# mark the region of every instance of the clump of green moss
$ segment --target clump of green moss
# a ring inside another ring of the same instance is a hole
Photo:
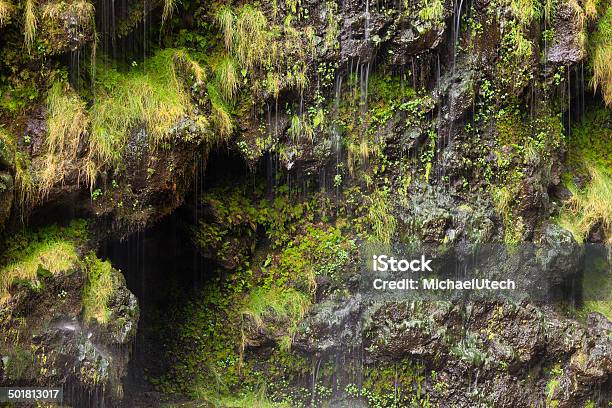
[[[40,274],[58,274],[75,268],[79,261],[77,249],[79,245],[83,244],[87,238],[87,226],[85,220],[74,221],[67,227],[50,226],[37,231],[19,233],[13,236],[10,241],[5,244],[5,250],[0,261],[1,266],[0,273],[0,300],[5,301],[10,295],[8,291],[16,281],[36,281]]]
[[[366,365],[363,370],[363,384],[360,388],[355,384],[347,384],[344,390],[348,396],[365,400],[372,407],[393,407],[397,406],[408,407],[430,407],[429,396],[426,390],[426,383],[436,380],[436,372],[428,372],[423,365],[418,362],[405,359],[403,360],[373,365]]]
[[[256,287],[247,294],[244,300],[240,313],[242,320],[240,352],[243,354],[246,346],[250,343],[248,331],[252,330],[259,331],[263,330],[268,322],[272,320],[281,321],[286,327],[285,332],[279,341],[280,349],[289,350],[299,322],[303,318],[311,303],[310,296],[292,288],[282,288],[278,286],[268,288],[264,287]]]
[[[568,164],[579,174],[589,175],[586,166],[594,166],[607,171],[612,171],[612,114],[609,109],[601,107],[588,111],[579,123],[572,127],[571,134],[567,141]]]
[[[86,277],[86,283],[83,290],[83,317],[85,322],[96,321],[100,324],[104,324],[108,323],[111,316],[110,310],[108,307],[108,303],[112,294],[115,290],[117,286],[117,280],[111,264],[107,261],[103,261],[96,257],[94,253],[90,253],[84,258],[84,262]]]

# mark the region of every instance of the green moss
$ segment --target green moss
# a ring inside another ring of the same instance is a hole
[[[369,407],[418,407],[427,408],[431,407],[430,398],[425,389],[426,383],[431,375],[434,380],[437,373],[431,372],[429,376],[423,365],[408,359],[395,362],[379,363],[375,365],[365,365],[363,372],[364,379],[362,387],[358,388],[355,384],[348,384],[345,389],[348,396],[366,400]]]
[[[546,397],[547,406],[554,408],[559,405],[559,401],[554,399],[554,395],[560,384],[560,378],[563,374],[563,369],[561,369],[559,364],[555,364],[551,369],[549,373],[550,374],[550,378],[546,385],[545,395]]]
[[[85,322],[89,322],[95,320],[100,324],[105,324],[109,322],[111,314],[108,303],[112,294],[117,286],[117,280],[114,271],[110,262],[98,259],[93,252],[85,256],[85,260],[86,283],[83,289],[83,317]]]
[[[317,276],[325,276],[333,280],[337,279],[344,268],[348,263],[355,246],[353,242],[344,237],[339,229],[334,227],[326,227],[315,224],[308,224],[303,227],[301,232],[292,240],[288,242],[280,254],[278,261],[268,268],[268,275],[266,281],[268,285],[274,283],[283,285],[288,284],[298,288],[307,293],[312,293],[316,286],[315,281]]]
[[[242,318],[242,327],[241,329],[242,337],[240,346],[241,356],[245,348],[249,343],[249,331],[261,332],[270,321],[280,321],[284,328],[284,334],[279,340],[279,345],[282,350],[289,350],[299,323],[307,312],[311,302],[310,296],[302,293],[292,288],[282,289],[278,287],[256,287],[248,293],[240,310],[240,314]]]
[[[610,110],[602,107],[587,111],[582,120],[572,127],[571,134],[567,141],[568,163],[572,167],[574,172],[583,175],[588,175],[588,166],[594,166],[599,168],[608,172],[612,172],[612,114]]]
[[[37,231],[18,233],[5,243],[5,250],[0,261],[1,266],[0,273],[0,299],[6,300],[9,295],[8,290],[17,281],[35,281],[42,274],[57,274],[71,270],[78,262],[77,247],[87,239],[87,227],[85,221],[74,221],[67,227],[52,226]]]
[[[34,357],[31,351],[20,346],[20,345],[16,345],[10,349],[6,357],[5,366],[5,372],[8,379],[13,381],[17,381],[31,378],[34,365]]]
[[[564,181],[572,193],[572,198],[565,203],[557,220],[562,226],[571,231],[578,241],[584,240],[595,225],[600,225],[607,240],[612,239],[612,220],[609,215],[612,211],[610,204],[612,200],[612,150],[611,146],[612,136],[612,117],[606,108],[597,108],[587,113],[581,122],[573,127],[568,142],[568,153],[567,162],[571,172],[565,174]]]

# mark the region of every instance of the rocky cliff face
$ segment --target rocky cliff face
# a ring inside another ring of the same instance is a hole
[[[89,252],[107,241],[143,231],[180,208],[199,254],[213,278],[160,313],[172,327],[159,352],[165,368],[151,380],[158,392],[217,406],[249,406],[271,402],[300,406],[599,406],[609,399],[611,360],[609,301],[606,296],[588,297],[578,312],[566,304],[540,307],[528,302],[437,303],[375,300],[361,297],[359,263],[366,244],[419,243],[464,249],[483,242],[513,246],[525,241],[548,247],[538,268],[545,280],[562,285],[579,277],[580,242],[609,244],[612,237],[610,214],[611,124],[608,102],[612,83],[606,57],[611,55],[610,10],[608,1],[354,1],[280,0],[262,4],[174,2],[0,2],[0,224],[4,234],[0,323],[7,334],[1,346],[3,383],[69,384],[76,389],[73,403],[80,407],[82,390],[97,390],[109,403],[117,405],[138,315],[136,301],[118,272]],[[88,237],[67,242],[34,227],[79,217],[88,218]],[[89,302],[101,293],[103,310],[93,311]],[[24,229],[21,245],[11,238]]]

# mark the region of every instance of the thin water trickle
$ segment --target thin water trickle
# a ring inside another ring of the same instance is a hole
[[[585,94],[584,73],[584,63],[585,62],[581,61],[581,72],[580,76],[581,90],[581,96],[582,114],[581,119],[584,114],[586,109],[585,102]]]
[[[371,0],[366,0],[365,19],[364,38],[366,43],[369,41],[370,15],[369,9],[370,1]]]
[[[456,60],[458,51],[457,51],[459,40],[461,20],[461,13],[463,2],[463,0],[460,0],[459,5],[455,12],[454,30],[453,45],[453,73],[455,72]]]
[[[314,360],[313,363],[312,377],[311,394],[311,407],[316,407],[316,385],[319,371],[321,362],[322,361],[321,357],[318,357],[315,362]]]
[[[570,71],[570,67],[571,66],[567,65],[567,90],[568,112],[567,114],[568,118],[568,138],[571,138],[571,92]]]
[[[416,77],[415,62],[414,57],[415,56],[411,57],[411,65],[412,73],[413,89],[416,90]]]

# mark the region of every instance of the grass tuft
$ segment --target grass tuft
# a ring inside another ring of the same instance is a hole
[[[35,13],[34,0],[26,0],[25,4],[24,25],[24,38],[26,47],[29,53],[33,45],[36,33],[37,25],[37,18]]]
[[[569,188],[573,195],[569,201],[564,207],[559,219],[559,224],[570,231],[574,236],[577,241],[581,242],[586,238],[593,227],[599,224],[603,230],[608,243],[612,243],[612,177],[603,170],[595,167],[589,167],[590,180],[585,189],[581,190],[577,189],[575,185],[569,183]]]
[[[0,27],[1,27],[6,24],[13,11],[13,7],[8,1],[0,0]]]
[[[247,322],[252,321],[257,329],[264,327],[267,319],[274,320],[288,320],[288,327],[286,336],[281,340],[281,344],[285,349],[289,349],[299,323],[306,313],[310,305],[310,300],[308,296],[292,288],[273,288],[257,287],[248,294],[240,311],[243,323],[242,331],[241,354],[249,342],[248,337],[245,331]]]
[[[41,172],[38,190],[39,198],[45,198],[53,186],[64,181],[70,166],[76,166],[78,152],[89,125],[89,119],[84,101],[66,83],[58,81],[54,83],[48,93],[47,99],[48,119],[48,135],[45,142],[46,148],[44,167]]]
[[[419,18],[425,21],[429,21],[433,23],[437,23],[442,22],[444,15],[444,8],[441,0],[425,0],[423,6],[419,12]]]
[[[225,5],[218,9],[216,15],[216,19],[217,23],[220,27],[223,33],[224,41],[225,46],[228,51],[232,48],[233,44],[234,32],[234,22],[235,18],[234,14],[232,10],[229,6]]]
[[[395,232],[397,225],[397,220],[393,215],[389,204],[390,202],[389,191],[385,189],[384,190],[378,189],[370,196],[371,202],[367,217],[372,229],[374,239],[386,245],[389,245]]]
[[[164,0],[163,4],[162,19],[162,26],[165,24],[172,15],[173,12],[176,7],[176,0]]]
[[[226,56],[218,65],[216,71],[216,79],[224,98],[228,101],[233,99],[238,89],[239,79],[237,69],[233,59],[229,56]]]
[[[591,41],[591,49],[593,70],[592,85],[595,91],[600,89],[605,103],[608,107],[612,105],[612,16],[612,7],[608,7],[607,11],[600,19],[597,24],[597,29]]]
[[[252,68],[257,64],[264,60],[267,47],[268,35],[267,31],[268,23],[266,18],[262,11],[246,4],[242,8],[236,22],[234,37],[234,50],[242,66],[248,69]]]
[[[143,126],[150,136],[149,144],[154,147],[168,141],[173,129],[177,122],[195,110],[184,77],[189,74],[195,83],[200,84],[205,80],[204,70],[182,50],[164,49],[147,61],[146,69],[136,69],[125,75],[120,74],[114,69],[97,64],[98,68],[96,79],[99,83],[96,101],[91,109],[92,127],[89,143],[89,151],[85,166],[87,180],[92,187],[95,182],[99,169],[109,166],[116,166],[120,164],[121,154],[130,132],[139,126]]]
[[[541,14],[541,5],[538,0],[511,0],[510,6],[512,13],[515,17],[522,27],[526,27],[530,25],[532,21],[538,19]]]
[[[109,300],[117,285],[116,279],[113,275],[113,268],[109,261],[103,261],[96,257],[94,253],[91,253],[85,257],[85,267],[87,282],[83,290],[83,317],[85,322],[96,321],[100,324],[105,324],[109,321],[111,314],[108,304]]]
[[[594,20],[598,15],[598,9],[599,1],[597,0],[584,0],[583,3],[583,8],[587,19],[592,20]]]
[[[15,184],[16,188],[18,205],[21,211],[22,220],[25,216],[26,210],[33,204],[35,195],[35,188],[34,181],[31,169],[30,161],[26,154],[22,152],[15,152]]]

